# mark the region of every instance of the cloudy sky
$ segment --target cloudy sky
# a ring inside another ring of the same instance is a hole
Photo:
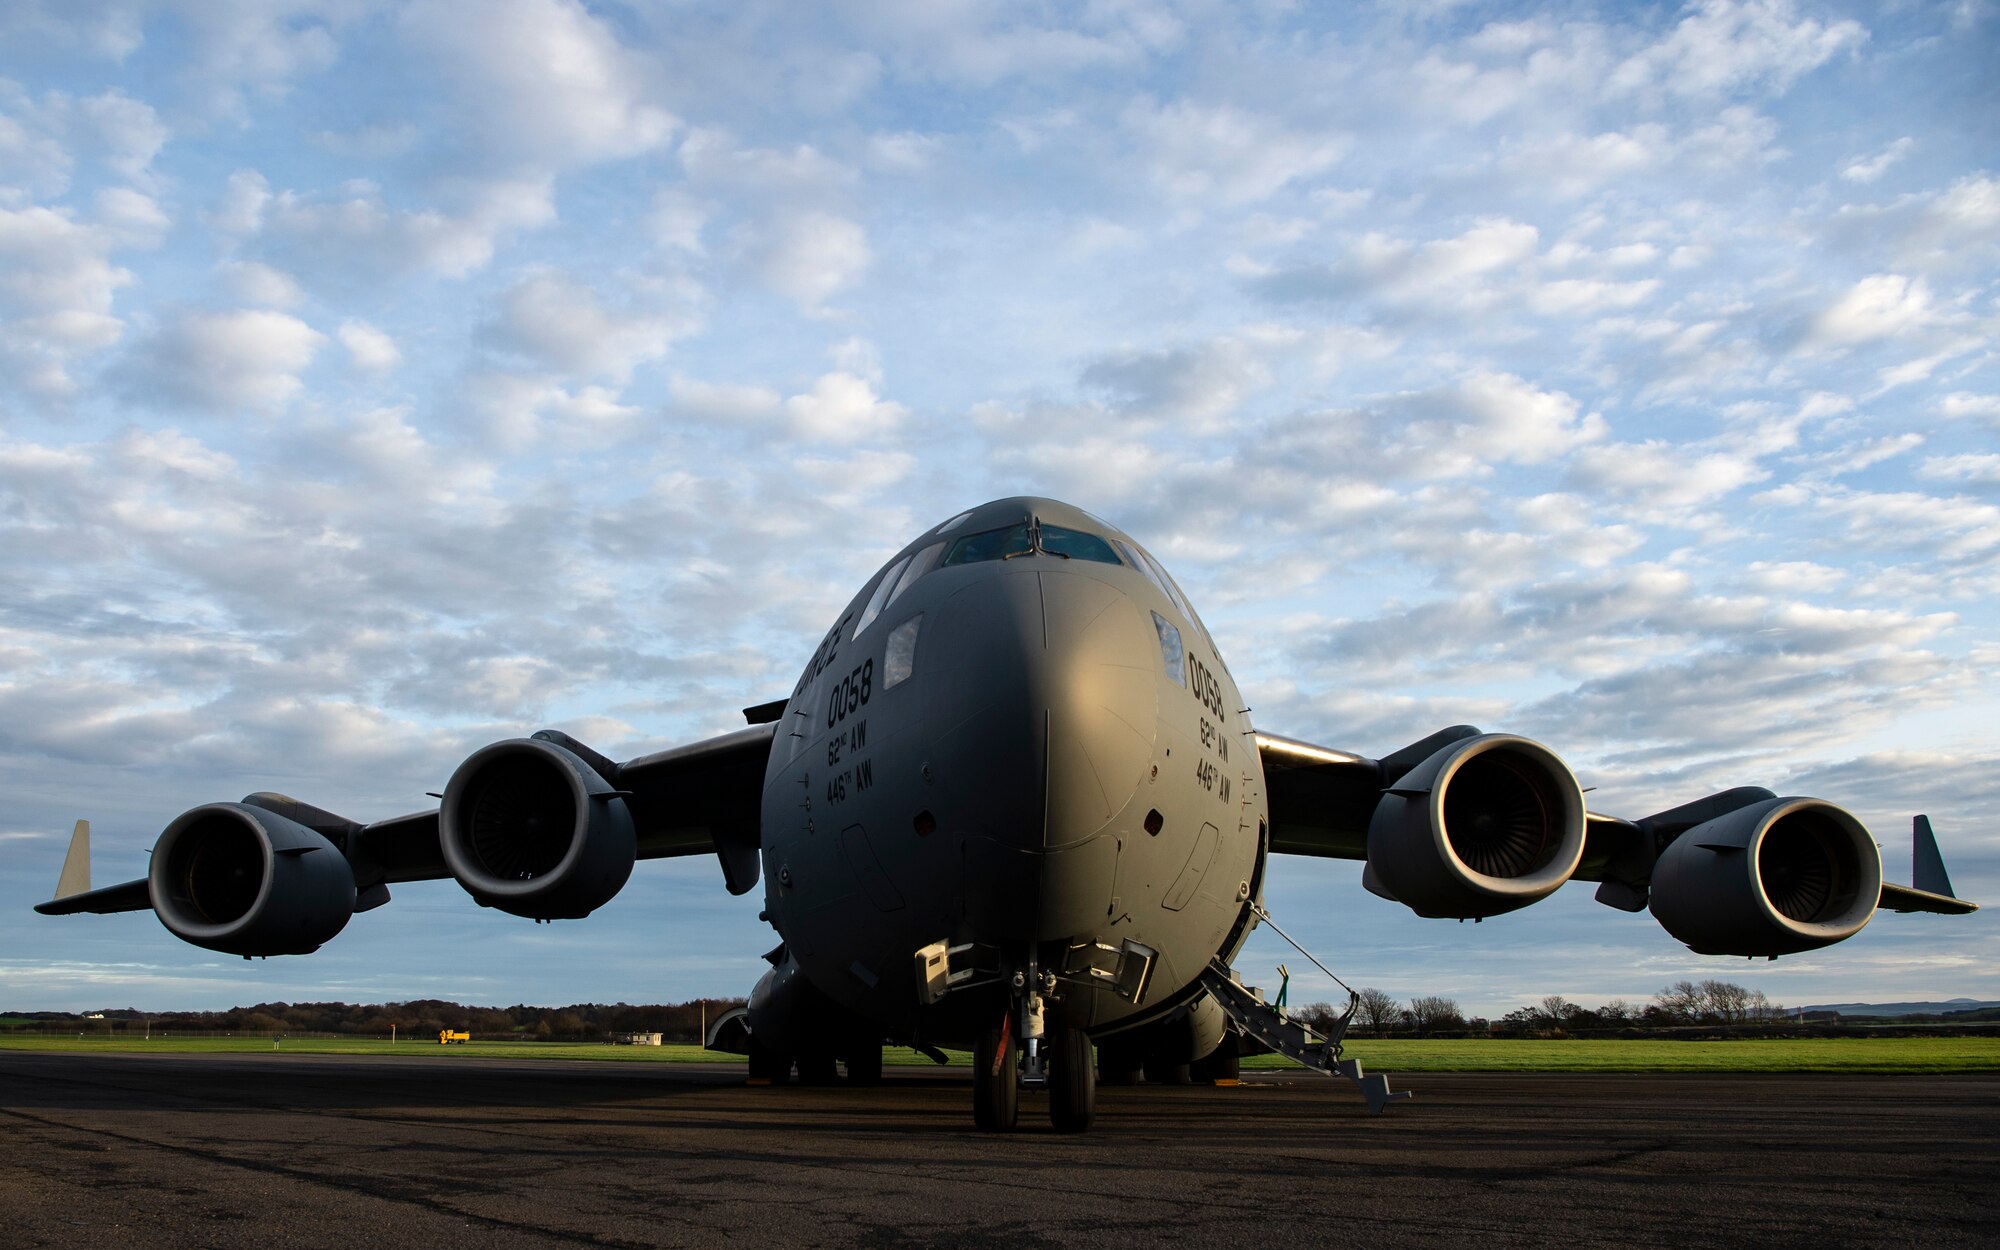
[[[1857,812],[1907,881],[1909,814],[1932,814],[1961,894],[2000,903],[2000,359],[2000,15],[1991,3],[1551,5],[866,0],[829,6],[551,0],[11,0],[0,15],[0,1008],[209,1007],[265,1000],[655,1001],[747,992],[772,937],[706,860],[649,865],[592,921],[541,928],[479,909],[450,883],[408,886],[313,957],[245,963],[174,942],[151,916],[40,919],[74,818],[94,820],[98,884],[139,876],[156,833],[185,806],[271,788],[368,820],[417,809],[478,743],[556,725],[619,758],[740,725],[737,708],[783,695],[836,610],[888,553],[943,516],[1002,494],[1051,493],[1112,519],[1160,554],[1207,617],[1264,729],[1378,755],[1457,720],[1530,734],[1566,755],[1599,809],[1636,817],[1736,783],[1821,795]],[[1789,1003],[2000,995],[2000,925],[1887,915],[1842,947],[1765,965],[1702,960],[1581,888],[1477,928],[1420,920],[1360,890],[1356,864],[1289,860],[1271,874],[1274,914],[1348,980],[1497,1013],[1547,994],[1642,1000],[1677,977],[1728,976]],[[1255,980],[1290,952],[1261,935],[1244,965]]]

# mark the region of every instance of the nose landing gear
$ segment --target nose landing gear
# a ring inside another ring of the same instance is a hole
[[[1097,1078],[1092,1041],[1084,1030],[1059,1025],[1045,1029],[1042,995],[1030,994],[976,1039],[974,1058],[974,1121],[979,1129],[996,1132],[1012,1131],[1018,1123],[1020,1089],[1024,1085],[1048,1089],[1051,1123],[1058,1133],[1085,1132],[1094,1121]],[[1017,1035],[1015,1025],[1017,1014],[1022,1024]]]

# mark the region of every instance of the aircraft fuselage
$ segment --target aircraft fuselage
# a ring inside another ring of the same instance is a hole
[[[1045,498],[992,502],[932,529],[899,553],[842,612],[801,676],[778,725],[765,780],[761,833],[767,916],[810,984],[850,1011],[926,1042],[962,1044],[1006,1006],[1011,987],[1043,985],[1055,1024],[1100,1034],[1164,1015],[1186,1001],[1207,962],[1240,949],[1259,890],[1267,815],[1258,753],[1236,685],[1177,588],[1130,538],[1085,513]],[[915,954],[942,941],[981,972],[965,987],[926,1004]],[[1114,981],[1134,949],[1151,954],[1142,993]]]

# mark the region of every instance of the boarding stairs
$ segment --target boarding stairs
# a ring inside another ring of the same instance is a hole
[[[1204,987],[1240,1029],[1266,1047],[1310,1069],[1354,1082],[1373,1113],[1381,1115],[1390,1101],[1412,1097],[1411,1091],[1391,1091],[1384,1074],[1365,1074],[1360,1060],[1341,1057],[1342,1038],[1355,1010],[1352,1001],[1330,1037],[1324,1038],[1280,1008],[1266,1004],[1257,990],[1242,985],[1235,972],[1217,959],[1204,972],[1201,979]]]

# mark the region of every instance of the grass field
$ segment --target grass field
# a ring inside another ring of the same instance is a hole
[[[1837,1072],[1867,1074],[2000,1072],[2000,1037],[1887,1037],[1879,1038],[1757,1039],[1724,1041],[1616,1040],[1361,1039],[1349,1042],[1345,1053],[1370,1069],[1391,1072]],[[742,1058],[689,1045],[640,1047],[584,1043],[473,1042],[442,1047],[433,1041],[388,1041],[344,1038],[288,1038],[275,1045],[269,1037],[204,1038],[0,1037],[0,1049],[143,1053],[257,1053],[394,1055],[450,1062],[466,1058],[548,1059],[623,1062],[742,1062]],[[931,1060],[905,1048],[885,1050],[885,1064],[929,1066]],[[1246,1069],[1282,1069],[1293,1065],[1274,1055],[1244,1060]],[[969,1055],[953,1053],[955,1064],[969,1064]]]
[[[394,1055],[410,1058],[434,1058],[446,1061],[467,1057],[625,1061],[630,1062],[741,1062],[743,1057],[690,1045],[628,1046],[593,1043],[538,1043],[503,1041],[478,1041],[441,1045],[434,1040],[404,1040],[393,1044],[386,1040],[358,1038],[286,1038],[276,1043],[268,1036],[177,1038],[34,1037],[0,1037],[0,1049],[110,1053],[245,1053],[278,1051],[295,1054]],[[885,1062],[897,1061],[885,1052]],[[931,1062],[917,1055],[918,1062]]]
[[[1443,1039],[1439,1040],[1361,1039],[1348,1042],[1344,1054],[1362,1061],[1367,1069],[1394,1072],[1777,1072],[1928,1073],[2000,1071],[2000,1037],[1885,1037],[1869,1038],[1752,1039],[1717,1041],[1626,1039],[1585,1040]],[[1287,1062],[1272,1055],[1244,1061],[1247,1067],[1285,1066]]]

